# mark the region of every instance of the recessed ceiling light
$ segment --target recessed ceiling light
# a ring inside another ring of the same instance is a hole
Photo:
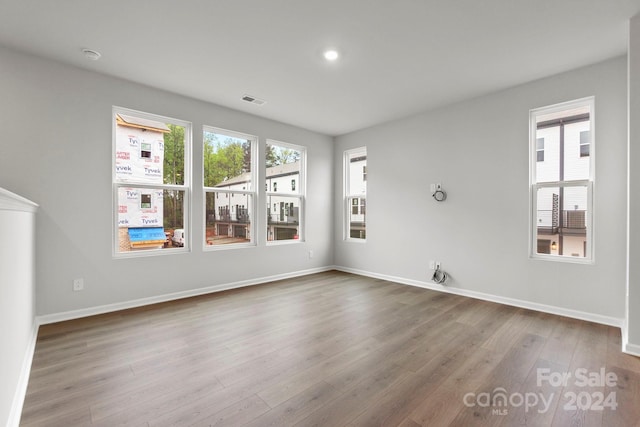
[[[92,60],[97,61],[99,58],[100,60],[101,55],[100,53],[94,50],[84,48],[86,49],[82,49],[82,51],[86,58]]]
[[[339,54],[336,50],[332,49],[331,49],[324,51],[324,58],[329,61],[335,61],[338,59],[339,55]]]

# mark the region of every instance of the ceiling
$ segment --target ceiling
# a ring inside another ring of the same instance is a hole
[[[118,77],[335,136],[624,54],[627,47],[628,19],[640,11],[640,0],[182,0],[0,0],[0,45],[105,74]],[[338,61],[329,64],[321,54],[326,47],[334,47],[342,54]],[[103,56],[96,62],[82,56],[82,48],[97,49]],[[267,101],[261,107],[240,100],[245,93]]]

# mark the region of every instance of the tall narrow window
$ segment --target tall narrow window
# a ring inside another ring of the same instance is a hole
[[[366,202],[367,182],[366,147],[363,147],[345,151],[344,159],[345,201],[345,238],[362,240],[366,239]]]
[[[204,127],[203,134],[204,149],[203,156],[203,180],[205,196],[205,234],[204,239],[206,247],[227,248],[255,243],[254,217],[255,213],[255,160],[256,137],[225,130],[208,127]],[[224,194],[224,198],[219,198],[220,194]]]
[[[532,253],[534,257],[551,259],[591,261],[593,256],[592,238],[593,234],[592,206],[593,194],[594,157],[590,151],[593,144],[593,97],[531,111],[531,182],[532,220],[531,231]],[[541,161],[540,154],[540,140],[543,140],[544,155]]]
[[[304,212],[304,195],[305,149],[302,147],[275,141],[267,141],[265,165],[266,186],[267,228],[267,242],[286,241],[297,241],[302,240]]]
[[[172,248],[172,237],[178,230],[183,237],[187,228],[189,187],[189,160],[191,124],[187,122],[122,108],[113,107],[113,195],[117,212],[115,213],[114,254],[121,255],[160,253],[152,250]],[[180,246],[184,246],[184,239]]]

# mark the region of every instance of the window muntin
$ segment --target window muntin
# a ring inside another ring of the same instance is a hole
[[[266,190],[267,240],[270,243],[286,241],[301,241],[303,236],[304,202],[304,171],[306,150],[302,147],[281,142],[268,140],[266,148],[265,163]]]
[[[367,164],[366,147],[363,147],[345,151],[344,158],[345,196],[345,239],[356,239],[362,241],[366,240],[366,203],[367,181]]]
[[[146,255],[167,252],[159,250],[172,248],[171,238],[175,230],[187,230],[189,183],[189,153],[191,141],[191,123],[147,113],[113,107],[113,193],[115,209],[114,255],[121,256]]]
[[[203,127],[203,180],[205,196],[205,245],[209,248],[228,248],[255,244],[254,219],[256,193],[254,189],[255,175],[255,154],[257,137],[212,127]]]
[[[591,153],[593,129],[593,98],[585,99],[531,111],[531,146],[532,160],[531,173],[532,223],[531,252],[533,257],[538,258],[592,262],[593,211],[592,207],[593,193],[593,157]],[[540,139],[544,140],[544,157],[539,160]]]

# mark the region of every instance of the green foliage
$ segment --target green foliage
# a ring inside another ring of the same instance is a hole
[[[249,141],[224,136],[209,132],[206,132],[204,136],[204,185],[208,187],[213,187],[223,182],[241,175],[246,172],[250,172],[251,162],[251,150]]]
[[[170,132],[164,134],[164,184],[184,184],[184,169],[185,147],[185,129],[181,126],[171,124],[167,124],[170,130]]]
[[[300,152],[292,149],[279,146],[267,145],[266,162],[266,167],[271,167],[284,164],[292,163],[296,162],[300,160]]]

